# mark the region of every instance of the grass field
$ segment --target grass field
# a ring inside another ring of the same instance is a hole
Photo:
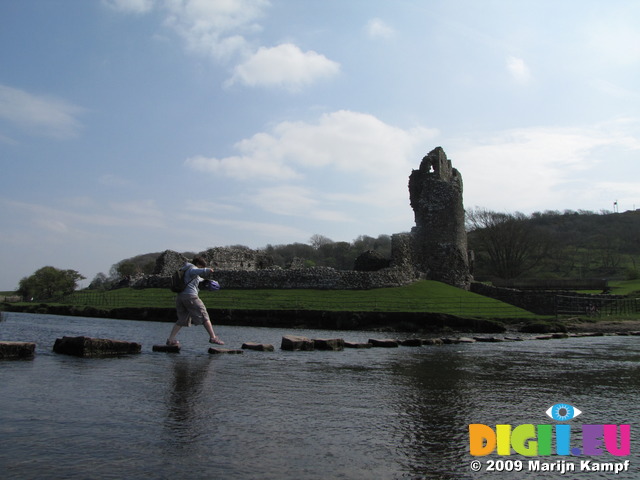
[[[201,296],[208,308],[221,309],[292,310],[415,312],[445,313],[464,317],[530,319],[540,317],[520,308],[486,297],[456,288],[439,282],[423,280],[407,286],[366,290],[327,290],[293,289],[243,290],[225,289],[215,292],[201,291]],[[108,291],[79,290],[59,303],[93,307],[98,309],[159,307],[174,308],[175,294],[166,289],[147,289],[141,290],[125,288]],[[640,291],[640,280],[609,282],[613,293],[621,296]],[[0,297],[11,296],[15,292],[0,292]]]
[[[611,289],[611,293],[617,295],[629,295],[635,292],[640,296],[640,279],[636,279],[634,280],[614,281],[610,281],[609,285]],[[602,293],[600,292],[589,292],[592,293]]]
[[[356,311],[368,312],[372,311],[391,312],[420,312],[443,313],[467,317],[490,318],[536,318],[536,315],[514,306],[486,297],[462,290],[439,282],[423,280],[407,286],[366,290],[323,290],[301,289],[239,290],[225,289],[215,292],[200,291],[200,296],[209,308],[224,309]],[[156,307],[173,308],[175,295],[167,289],[119,289],[105,292],[82,290],[65,299],[62,303],[99,308],[142,307]]]

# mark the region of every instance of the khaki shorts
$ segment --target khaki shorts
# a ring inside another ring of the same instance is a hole
[[[176,324],[185,327],[193,325],[203,325],[206,321],[210,321],[209,315],[203,302],[199,297],[187,296],[178,296],[176,299],[176,307],[178,319]]]

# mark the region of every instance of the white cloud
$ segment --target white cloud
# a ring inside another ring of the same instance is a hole
[[[205,224],[220,227],[224,227],[228,230],[236,230],[250,233],[252,237],[258,236],[266,238],[274,238],[279,240],[283,238],[298,238],[308,236],[308,233],[296,227],[289,225],[282,225],[270,222],[270,223],[230,219],[223,219],[210,216],[180,215],[180,220],[186,225],[185,229],[193,229],[192,225],[201,225]],[[198,232],[194,232],[194,237],[201,234],[201,227]],[[186,251],[192,247],[185,247]],[[183,235],[188,231],[182,231]]]
[[[522,211],[529,212],[548,209],[583,208],[594,203],[595,197],[612,186],[602,181],[612,164],[611,157],[626,152],[640,151],[640,139],[624,133],[624,124],[614,123],[582,128],[567,128],[537,127],[511,130],[500,132],[485,140],[467,139],[453,149],[452,162],[462,173],[465,189],[465,203],[466,207],[481,206],[500,211]]]
[[[162,219],[163,213],[156,205],[154,200],[143,200],[139,201],[117,202],[111,202],[109,205],[114,211],[120,214],[143,218],[147,225],[158,224],[157,220]]]
[[[268,181],[273,180],[286,180],[299,177],[295,171],[285,165],[279,160],[257,151],[253,152],[249,152],[249,155],[228,157],[221,159],[198,156],[187,159],[184,163],[195,170],[211,174],[215,176],[224,176],[240,180],[257,179]]]
[[[367,24],[365,29],[367,34],[370,38],[380,38],[387,39],[393,37],[395,33],[394,29],[389,26],[382,20],[378,18],[372,18]]]
[[[141,14],[149,12],[154,6],[155,2],[154,0],[102,0],[104,4],[113,9],[127,13]]]
[[[166,14],[164,23],[184,40],[188,50],[194,53],[208,56],[219,62],[236,62],[232,75],[225,83],[226,87],[237,84],[252,87],[282,87],[292,91],[296,91],[321,79],[337,75],[341,69],[339,64],[314,51],[303,52],[299,47],[291,43],[286,43],[271,47],[260,47],[256,49],[252,41],[246,38],[262,31],[262,27],[258,22],[270,4],[268,0],[166,0],[160,4]],[[108,5],[121,11],[143,13],[150,11],[154,4],[152,0],[104,0]]]
[[[123,178],[113,174],[104,174],[98,180],[100,184],[110,187],[120,188],[133,186],[135,184],[129,179]]]
[[[511,56],[507,58],[506,64],[507,70],[509,73],[518,83],[525,84],[529,83],[532,77],[531,73],[529,68],[523,59]]]
[[[334,202],[327,202],[326,196],[313,191],[306,187],[287,185],[281,185],[276,187],[269,187],[261,189],[256,194],[252,196],[252,202],[257,206],[268,212],[274,213],[280,215],[303,217],[307,219],[335,222],[345,222],[354,220]],[[327,203],[337,206],[333,210],[326,207]]]
[[[397,208],[408,210],[407,180],[412,168],[417,168],[421,159],[427,152],[425,145],[432,142],[438,131],[420,127],[406,130],[386,124],[372,115],[342,110],[322,115],[316,122],[281,122],[268,133],[261,132],[234,145],[241,155],[222,158],[195,157],[187,160],[186,165],[193,169],[242,181],[260,181],[263,185],[258,191],[242,194],[247,201],[268,212],[331,222],[352,222],[356,220],[353,208],[375,208],[377,219],[399,217],[391,211]]]
[[[234,145],[243,155],[221,158],[194,157],[185,161],[188,166],[197,170],[244,180],[255,179],[262,181],[300,179],[308,172],[316,175],[318,169],[328,169],[343,173],[355,174],[362,177],[387,179],[396,172],[406,175],[424,143],[437,135],[438,131],[421,127],[406,130],[386,124],[372,115],[342,110],[322,115],[316,123],[296,122],[283,122],[275,126],[271,133],[259,133]]]
[[[287,43],[270,48],[262,47],[243,63],[235,67],[233,75],[227,82],[228,86],[238,83],[246,86],[283,87],[295,91],[302,87],[313,83],[318,79],[331,77],[337,75],[340,70],[340,65],[313,51],[302,52],[296,45]]]
[[[5,203],[15,212],[22,212],[22,218],[32,224],[53,232],[61,234],[66,234],[70,237],[91,235],[92,228],[99,227],[157,228],[166,226],[164,220],[164,213],[156,207],[153,200],[145,200],[141,201],[119,202],[110,203],[102,212],[95,208],[89,213],[80,212],[75,208],[63,209],[52,206],[16,201],[9,201]]]
[[[234,214],[242,212],[242,210],[239,206],[203,200],[187,200],[185,207],[187,211],[205,213],[209,216],[222,213],[230,213]]]
[[[64,100],[49,96],[37,95],[18,89],[5,86],[0,84],[0,117],[21,128],[35,135],[41,135],[59,139],[71,138],[77,135],[81,127],[77,117],[85,110]]]
[[[245,34],[254,33],[262,29],[256,22],[263,14],[264,9],[270,5],[267,0],[167,0],[165,4],[169,13],[165,23],[176,31],[185,41],[189,49],[195,52],[209,55],[216,59],[227,59],[237,54],[248,50]]]

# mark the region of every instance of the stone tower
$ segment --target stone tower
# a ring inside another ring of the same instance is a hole
[[[412,230],[414,245],[414,263],[419,270],[425,273],[428,278],[463,288],[468,288],[471,278],[469,268],[463,199],[463,186],[461,174],[454,168],[441,147],[437,147],[422,159],[419,169],[413,170],[409,178],[409,190],[411,207],[414,211],[416,225]]]

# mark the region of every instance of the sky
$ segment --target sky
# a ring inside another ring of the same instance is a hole
[[[432,149],[441,145],[464,181],[464,208],[529,213],[551,210],[627,211],[640,207],[640,2],[615,0],[22,0],[0,2],[0,290],[14,290],[22,279],[44,266],[77,270],[89,281],[121,260],[152,251],[201,251],[216,246],[245,245],[254,248],[298,242],[306,244],[315,233],[339,242],[409,231],[415,225],[407,188],[409,174]]]

